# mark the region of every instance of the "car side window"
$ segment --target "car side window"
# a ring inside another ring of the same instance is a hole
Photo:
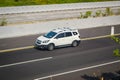
[[[75,35],[79,34],[77,32],[73,32],[74,36]]]
[[[60,33],[62,34],[59,34],[55,37],[58,38],[63,38],[64,37],[64,33]]]
[[[67,32],[65,33],[66,37],[68,37],[72,36],[72,33],[71,32]]]

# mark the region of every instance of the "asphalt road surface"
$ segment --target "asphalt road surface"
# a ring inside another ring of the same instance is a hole
[[[32,48],[28,49],[19,50],[15,50],[10,52],[6,52],[0,53],[0,80],[32,80],[43,77],[51,75],[65,72],[83,68],[90,66],[92,66],[106,63],[118,60],[120,59],[120,57],[117,57],[113,56],[113,53],[114,49],[119,48],[120,50],[120,45],[116,43],[108,37],[109,38],[104,38],[89,40],[82,41],[80,45],[77,47],[69,47],[57,49],[53,50],[55,51],[40,50]],[[105,68],[109,71],[111,71],[111,69],[120,70],[120,62],[119,62],[115,64],[112,64],[106,68],[105,66],[104,70]],[[79,80],[79,78],[71,78],[69,77],[68,79],[64,78],[60,79],[61,78],[55,79],[52,80]],[[15,41],[13,45],[15,45],[17,44]],[[84,72],[79,73],[79,74],[83,75],[85,74],[80,74]],[[90,72],[85,71],[85,72],[89,73]],[[75,75],[77,74],[73,74],[71,75]],[[86,80],[88,79],[84,79],[82,80]],[[20,42],[23,43],[24,45],[24,42]],[[118,37],[120,37],[119,35]],[[49,78],[48,80],[50,80]]]
[[[42,34],[37,34],[35,35],[31,35],[19,37],[12,38],[0,39],[0,50],[11,49],[12,48],[16,48],[30,46],[34,45],[34,43],[37,37],[38,37]],[[81,38],[81,39],[94,37],[101,36],[110,35],[111,33],[111,26],[105,26],[101,27],[93,28],[84,29],[80,29],[79,31]],[[120,32],[120,25],[114,25],[115,29],[114,33],[117,34],[119,34]]]

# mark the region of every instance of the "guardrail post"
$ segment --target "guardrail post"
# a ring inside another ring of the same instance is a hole
[[[111,35],[114,35],[114,26],[111,26]]]

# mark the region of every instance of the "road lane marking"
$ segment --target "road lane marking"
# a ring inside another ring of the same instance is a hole
[[[119,36],[120,34],[119,32],[119,34],[109,35],[102,36],[94,37],[87,38],[81,39],[82,41],[87,40],[93,40],[97,39],[110,37],[113,36]]]
[[[25,46],[27,47],[14,48],[10,49],[0,50],[0,53],[10,52],[15,51],[21,50],[34,48],[34,46]],[[95,37],[85,38],[81,39],[82,41],[89,40],[93,40],[103,38],[111,37],[111,35],[104,35],[106,36],[101,36]],[[114,34],[114,36],[116,36],[120,35],[120,33],[118,34]]]
[[[56,74],[43,77],[34,79],[35,80],[41,80],[45,79],[59,76],[72,73],[80,71],[82,71],[95,68],[104,66],[116,63],[119,63],[120,61],[120,60],[116,60],[118,61],[114,61],[101,64],[96,65],[83,68],[74,70],[61,73]]]
[[[14,51],[27,49],[34,48],[34,46],[27,46],[25,47],[14,48],[10,49],[0,50],[1,53],[5,52],[9,52]]]
[[[9,64],[0,66],[0,68],[8,67],[18,65],[29,63],[40,61],[52,59],[54,57],[46,57],[48,58],[44,58],[32,60],[21,62]]]

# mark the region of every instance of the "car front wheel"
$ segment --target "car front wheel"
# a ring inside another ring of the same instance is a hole
[[[48,47],[49,52],[50,51],[54,50],[54,45],[53,44],[49,44]]]

